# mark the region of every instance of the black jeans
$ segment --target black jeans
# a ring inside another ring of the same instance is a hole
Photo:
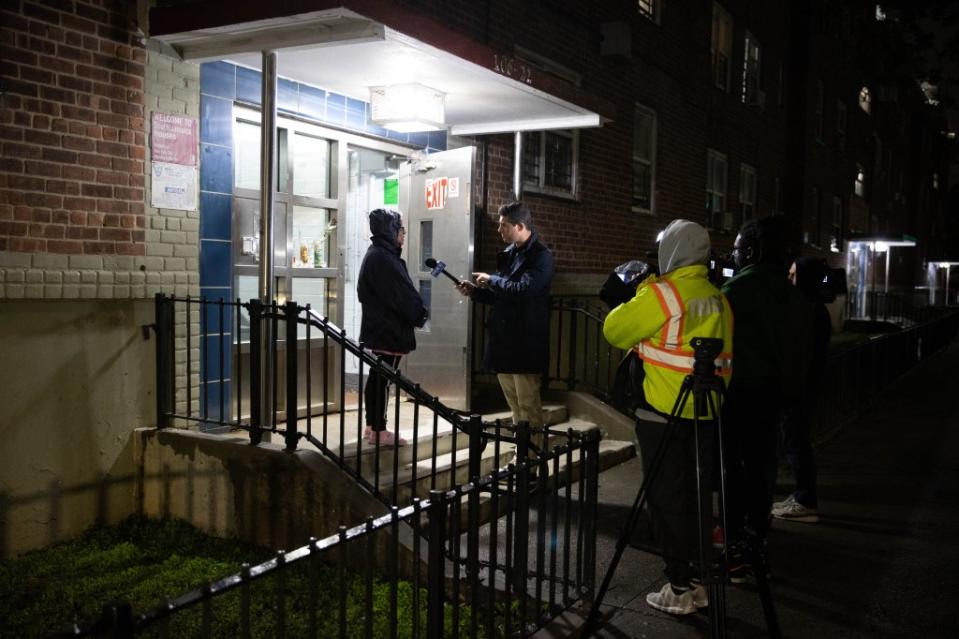
[[[810,439],[810,427],[812,415],[812,405],[808,402],[802,402],[791,407],[785,412],[782,420],[783,450],[784,456],[793,471],[795,479],[795,490],[792,495],[797,502],[808,508],[817,508],[815,457]]]
[[[732,543],[748,531],[762,539],[766,538],[769,528],[769,519],[775,483],[777,464],[776,447],[781,406],[773,389],[729,389],[723,407],[724,448],[727,476],[726,512],[727,536]]]
[[[653,536],[662,553],[665,563],[665,574],[672,585],[688,588],[693,571],[690,562],[700,563],[700,533],[707,562],[712,549],[709,541],[712,525],[712,500],[711,479],[715,433],[714,422],[701,420],[698,440],[699,450],[700,503],[697,509],[697,469],[694,424],[691,420],[680,420],[672,426],[666,423],[637,420],[636,427],[645,472],[649,472],[655,454],[664,437],[670,437],[656,474],[648,488],[647,504]]]
[[[364,399],[366,423],[375,431],[382,431],[386,429],[386,409],[388,402],[387,394],[389,382],[387,378],[379,374],[375,368],[371,368],[364,390]],[[402,355],[394,355],[380,354],[383,363],[394,368],[398,366]]]

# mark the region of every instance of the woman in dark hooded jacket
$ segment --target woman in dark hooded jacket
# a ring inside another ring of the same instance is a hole
[[[427,320],[428,312],[421,297],[410,279],[406,265],[400,256],[405,239],[405,230],[399,212],[376,208],[368,214],[372,243],[363,259],[358,280],[357,290],[362,309],[360,340],[363,344],[381,357],[384,363],[394,368],[398,366],[401,356],[415,349],[414,327],[422,327]],[[364,390],[366,425],[363,437],[372,444],[378,443],[389,446],[401,446],[408,443],[397,434],[386,429],[387,380],[372,368]]]

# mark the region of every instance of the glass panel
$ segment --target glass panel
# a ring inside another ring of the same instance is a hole
[[[419,280],[419,291],[422,299],[427,310],[430,311],[431,307],[431,295],[432,279]],[[430,320],[428,320],[420,330],[424,332],[430,332]]]
[[[524,183],[539,185],[540,158],[541,148],[541,134],[537,132],[524,134],[523,141],[523,161],[522,165],[523,179]]]
[[[422,270],[426,268],[425,263],[427,259],[433,257],[432,249],[433,237],[433,221],[422,221],[420,224],[420,259],[418,269]]]
[[[651,161],[652,157],[653,126],[654,120],[653,115],[637,109],[635,119],[633,155],[635,159],[639,159]]]
[[[310,305],[311,308],[322,316],[328,316],[327,298],[328,286],[328,278],[306,277],[294,277],[292,279],[291,300],[302,306]],[[306,337],[306,326],[301,323],[298,327],[298,337],[302,339]],[[322,331],[315,329],[311,329],[311,337],[322,336]]]
[[[287,193],[289,190],[288,186],[289,176],[288,131],[285,129],[278,129],[278,135],[277,174],[276,178],[277,184],[277,191],[281,193]]]
[[[572,182],[573,148],[573,138],[553,133],[547,133],[545,143],[545,167],[544,186],[553,187],[571,191]]]
[[[640,162],[633,162],[634,174],[634,178],[633,183],[634,187],[633,194],[633,205],[644,209],[650,209],[651,181],[651,174],[650,165]]]
[[[299,196],[326,198],[330,197],[330,155],[331,143],[327,140],[296,133],[293,146],[294,182],[293,194]]]
[[[258,276],[249,276],[239,275],[237,279],[236,289],[237,297],[241,302],[246,303],[250,300],[258,297]],[[250,336],[249,333],[250,328],[249,317],[249,313],[245,308],[241,308],[240,315],[240,341],[248,341]]]
[[[234,158],[235,168],[234,172],[236,188],[252,189],[259,190],[261,181],[260,176],[260,129],[259,125],[247,122],[237,121],[234,128]]]
[[[292,219],[293,223],[292,227],[294,247],[291,264],[295,268],[326,268],[331,266],[331,247],[335,246],[335,237],[336,221],[331,210],[300,206],[294,206]]]

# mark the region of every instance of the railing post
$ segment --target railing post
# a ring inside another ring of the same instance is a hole
[[[297,375],[298,353],[297,349],[298,309],[297,304],[293,301],[289,301],[285,304],[286,340],[286,423],[285,443],[287,451],[296,451],[298,436],[297,427]]]
[[[250,364],[249,368],[250,402],[250,436],[251,444],[258,445],[262,440],[262,428],[263,430],[261,403],[262,403],[261,390],[262,369],[261,360],[264,350],[262,344],[262,333],[261,326],[263,311],[263,306],[259,299],[250,299],[248,308],[250,329],[249,338],[249,348]]]
[[[577,326],[578,324],[576,311],[579,307],[577,302],[574,301],[570,303],[573,310],[570,313],[570,340],[569,347],[567,389],[571,391],[575,390],[576,382],[576,376],[577,358],[576,354],[578,346],[577,339]]]
[[[126,639],[134,637],[134,625],[131,605],[126,602],[120,602],[103,606],[102,618],[109,620],[108,621],[110,632],[109,636],[115,639]]]
[[[429,536],[427,578],[427,639],[442,639],[444,634],[445,553],[444,546],[446,535],[447,497],[445,491],[439,490],[430,490],[430,506],[428,510],[428,528]]]
[[[529,497],[530,485],[529,459],[528,455],[530,438],[529,422],[523,421],[516,425],[517,455],[517,471],[515,485],[515,512],[513,549],[514,547],[513,577],[512,581],[516,595],[525,599],[528,567],[529,525]]]
[[[173,298],[169,298],[162,293],[156,293],[155,298],[156,376],[157,428],[166,428],[172,425],[172,416],[174,412],[175,390],[174,345],[174,332],[175,318]],[[189,369],[187,375],[187,385],[192,382]],[[190,331],[188,314],[187,321],[187,331]]]
[[[469,481],[479,478],[481,467],[481,458],[485,445],[482,435],[482,416],[474,414],[470,416],[468,424],[468,436],[469,440],[468,449],[468,469]]]

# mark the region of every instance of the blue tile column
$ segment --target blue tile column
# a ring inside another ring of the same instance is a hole
[[[208,302],[201,310],[200,350],[201,374],[201,413],[213,421],[229,421],[231,416],[232,327],[236,324],[230,306],[222,305],[222,315],[219,300],[232,301],[232,199],[233,177],[233,105],[237,97],[238,75],[236,66],[223,61],[201,64],[200,81],[200,249],[199,261],[201,298]],[[249,75],[243,78],[248,88]],[[220,409],[222,396],[223,413]]]

